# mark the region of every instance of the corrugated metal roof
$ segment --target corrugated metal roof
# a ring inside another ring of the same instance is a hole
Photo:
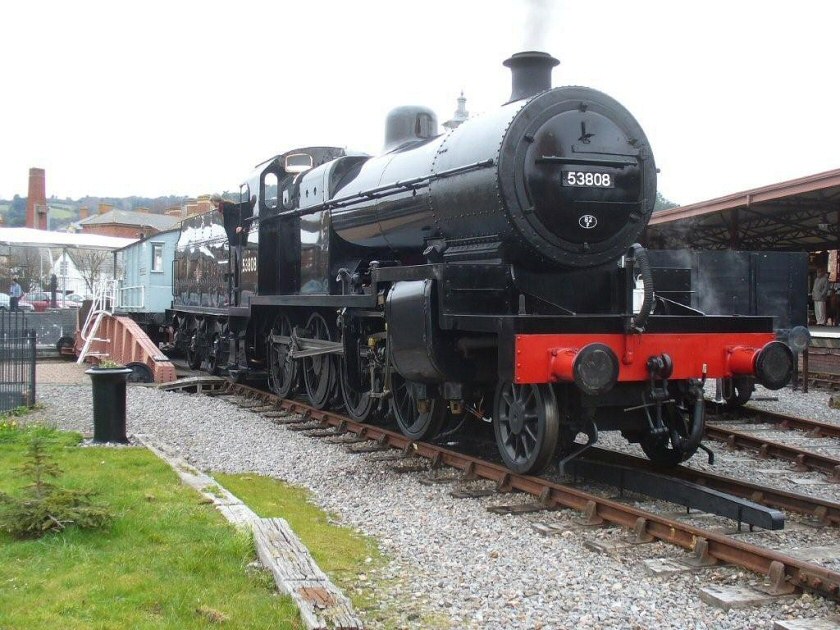
[[[0,228],[0,244],[16,246],[51,247],[62,247],[84,249],[94,249],[115,250],[126,246],[138,240],[94,234],[61,232],[41,230],[29,228]]]
[[[689,247],[701,249],[731,249],[814,251],[840,248],[840,168],[788,181],[777,183],[690,205],[655,212],[648,226],[646,234],[649,246],[657,247]]]

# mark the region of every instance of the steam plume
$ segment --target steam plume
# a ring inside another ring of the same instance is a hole
[[[521,50],[537,50],[542,51],[547,50],[549,45],[548,38],[554,4],[554,0],[524,0],[525,9],[524,34]]]

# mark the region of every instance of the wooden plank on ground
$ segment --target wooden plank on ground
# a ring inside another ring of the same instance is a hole
[[[350,602],[320,569],[284,519],[262,519],[254,524],[255,543],[260,560],[272,571],[279,588],[293,598],[300,609],[302,618],[309,628],[363,628],[362,621],[356,617]]]
[[[364,628],[362,622],[356,615],[348,598],[338,589],[318,566],[305,547],[285,520],[280,518],[262,519],[240,500],[211,477],[199,471],[163,445],[155,443],[149,436],[135,435],[137,439],[159,457],[171,466],[185,484],[195,489],[216,506],[229,522],[240,528],[250,528],[253,532],[257,553],[261,561],[272,573],[279,590],[291,596],[299,609],[302,621],[309,629],[326,629],[331,628],[348,630]]]

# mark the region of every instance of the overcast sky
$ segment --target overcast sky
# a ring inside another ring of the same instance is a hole
[[[18,1],[0,3],[0,76],[4,87],[0,103],[0,199],[26,194],[29,167],[46,168],[48,197],[195,195],[236,188],[255,163],[296,146],[327,144],[375,153],[381,149],[386,111],[403,103],[432,106],[441,123],[451,117],[462,88],[471,114],[486,111],[504,102],[510,94],[509,72],[500,62],[522,49],[543,49],[562,60],[554,72],[554,85],[587,85],[612,95],[633,113],[646,131],[660,170],[659,189],[667,198],[685,204],[839,167],[840,131],[837,28],[840,23],[840,3],[814,0],[786,1],[560,1],[306,1],[291,2],[152,0],[131,3],[82,1]]]

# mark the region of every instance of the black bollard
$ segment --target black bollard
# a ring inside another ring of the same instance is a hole
[[[126,428],[126,384],[128,375],[132,373],[131,368],[106,368],[94,367],[85,372],[91,376],[92,382],[94,432],[93,442],[112,442],[127,443]]]

